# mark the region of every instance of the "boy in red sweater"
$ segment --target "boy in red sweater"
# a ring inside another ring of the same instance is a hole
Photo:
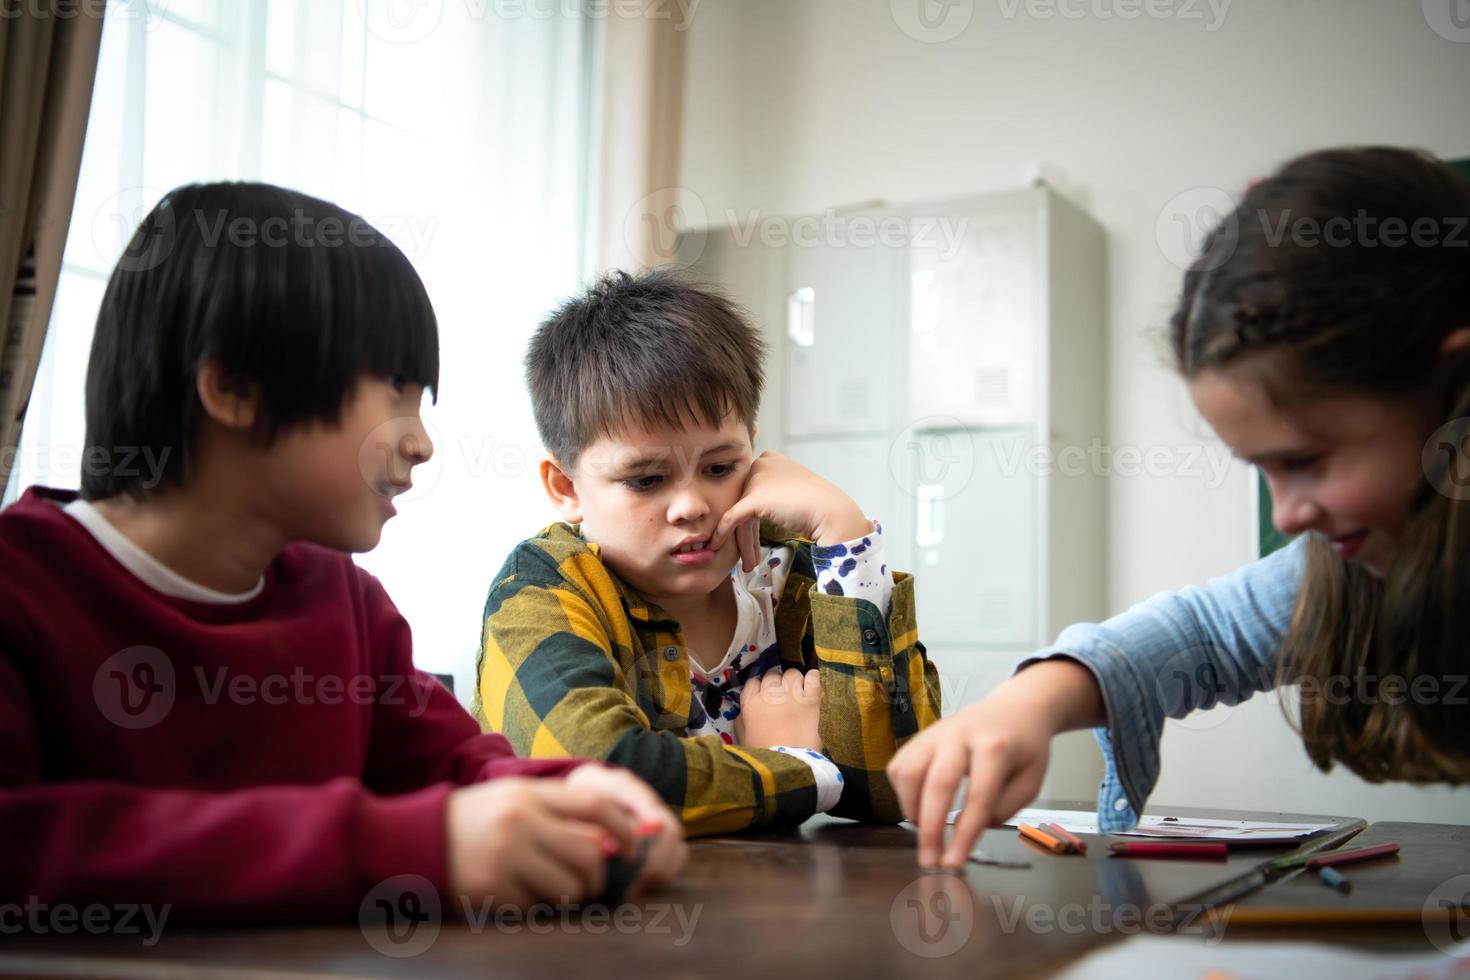
[[[224,922],[350,918],[385,879],[419,875],[448,908],[590,900],[604,888],[607,857],[632,854],[638,833],[654,837],[637,888],[668,881],[686,854],[679,825],[650,788],[627,772],[573,760],[521,761],[501,735],[484,734],[448,691],[413,667],[409,628],[377,581],[344,553],[372,549],[415,467],[433,453],[418,414],[422,393],[438,386],[436,318],[420,281],[402,252],[363,219],[323,201],[264,184],[182,186],[165,197],[141,224],[108,284],[94,338],[86,386],[87,444],[80,495],[34,487],[0,515],[0,848],[0,903],[139,903],[170,908],[172,921]]]

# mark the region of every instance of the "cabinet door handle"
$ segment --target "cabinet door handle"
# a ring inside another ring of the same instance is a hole
[[[812,287],[800,287],[792,292],[788,300],[788,310],[787,331],[789,339],[797,346],[812,347],[815,342],[815,317],[814,313],[815,291]]]
[[[935,272],[931,270],[919,270],[912,273],[911,294],[910,329],[920,335],[932,334],[936,331],[940,315],[941,287]]]
[[[918,502],[918,517],[916,537],[916,544],[922,547],[936,547],[943,542],[943,501],[944,487],[940,484],[921,484],[915,489]]]

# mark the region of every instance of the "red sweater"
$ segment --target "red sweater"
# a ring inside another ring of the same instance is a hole
[[[349,918],[375,884],[395,874],[418,873],[447,893],[445,805],[453,787],[503,775],[563,775],[578,762],[518,760],[503,735],[485,735],[445,688],[412,665],[410,630],[378,581],[340,553],[307,544],[291,544],[272,562],[259,596],[234,606],[170,598],[141,583],[59,506],[76,495],[34,488],[0,514],[0,842],[0,902],[170,903],[174,919],[208,922]]]

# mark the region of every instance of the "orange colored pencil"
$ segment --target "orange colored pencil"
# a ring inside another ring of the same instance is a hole
[[[1027,823],[1019,823],[1017,827],[1020,835],[1056,854],[1066,854],[1068,847],[1066,843]]]

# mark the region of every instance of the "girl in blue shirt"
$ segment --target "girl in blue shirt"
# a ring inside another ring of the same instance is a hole
[[[1105,833],[1133,826],[1157,778],[1162,721],[1288,683],[1300,686],[1300,730],[1308,755],[1324,772],[1339,762],[1369,781],[1470,783],[1470,691],[1464,683],[1470,660],[1470,562],[1470,428],[1470,186],[1433,157],[1395,147],[1325,150],[1300,157],[1249,190],[1238,208],[1215,227],[1185,279],[1169,328],[1173,356],[1202,416],[1238,457],[1258,467],[1270,485],[1277,528],[1298,537],[1288,548],[1205,585],[1157,596],[1101,624],[1074,624],[985,699],[917,734],[887,766],[905,815],[919,826],[919,863],[961,867],[983,828],[1005,819],[1036,796],[1045,772],[1051,736],[1070,729],[1094,726],[1107,766],[1099,797],[1099,825]],[[965,800],[948,845],[944,846],[945,813],[966,778]]]

